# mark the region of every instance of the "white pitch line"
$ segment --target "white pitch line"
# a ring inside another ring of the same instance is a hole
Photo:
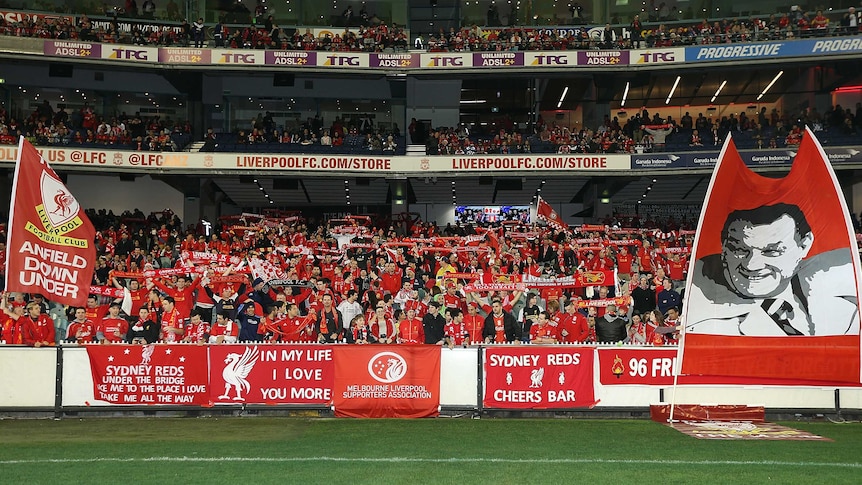
[[[794,461],[754,460],[655,460],[583,458],[539,459],[473,458],[430,458],[384,457],[378,458],[362,457],[227,457],[145,457],[117,458],[77,458],[0,460],[0,465],[29,464],[54,464],[114,462],[119,463],[174,462],[199,462],[256,462],[269,463],[314,462],[377,463],[448,463],[459,464],[480,463],[529,464],[624,464],[647,465],[701,465],[770,466],[811,467],[862,468],[862,463],[818,462]]]

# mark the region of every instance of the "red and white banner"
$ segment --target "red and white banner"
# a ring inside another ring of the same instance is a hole
[[[332,346],[312,345],[229,345],[210,345],[210,380],[211,386],[210,401],[215,404],[307,404],[330,405],[334,371]]]
[[[96,399],[115,404],[138,405],[144,404],[161,405],[192,405],[205,406],[210,403],[207,378],[207,347],[194,345],[175,345],[154,344],[150,345],[86,345],[94,383],[94,394]]]
[[[677,349],[651,348],[603,348],[597,350],[599,362],[599,382],[603,385],[673,385],[673,371],[677,356]]]
[[[338,346],[334,347],[335,379],[333,390],[333,402],[335,415],[341,417],[389,417],[408,418],[433,417],[439,415],[440,395],[440,374],[441,350],[439,346],[405,346],[363,345],[359,346]]]
[[[676,366],[677,356],[677,348],[650,347],[646,346],[641,348],[603,348],[597,349],[599,364],[599,381],[601,385],[626,385],[673,386],[673,371]],[[812,386],[833,385],[845,387],[858,387],[859,385],[837,382],[815,381],[778,379],[746,376],[721,376],[681,375],[678,379],[679,385],[728,385],[789,386]]]
[[[539,196],[537,206],[537,219],[546,222],[548,225],[558,229],[567,229],[568,225],[564,224],[555,210],[545,201]]]
[[[826,156],[812,132],[807,129],[788,176],[779,179],[761,176],[746,168],[731,139],[726,142],[712,177],[692,250],[685,304],[682,374],[856,383],[860,383],[860,265],[852,224],[841,188]]]
[[[593,378],[594,348],[569,346],[559,347],[520,346],[516,347],[489,347],[485,349],[484,370],[484,390],[483,405],[487,408],[508,408],[531,409],[592,407],[596,402],[594,397]]]
[[[22,137],[20,141],[13,183],[9,230],[7,236],[7,255],[6,290],[27,293],[42,293],[50,300],[64,305],[85,306],[93,275],[96,253],[94,244],[95,230],[77,201],[34,147]]]

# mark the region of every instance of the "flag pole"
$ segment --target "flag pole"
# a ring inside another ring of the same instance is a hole
[[[676,400],[676,394],[679,374],[682,367],[681,365],[683,356],[683,351],[685,340],[685,334],[686,336],[684,321],[680,330],[680,340],[677,351],[677,356],[673,371],[673,382],[671,396],[671,403],[668,421],[670,423],[674,423],[674,415]]]

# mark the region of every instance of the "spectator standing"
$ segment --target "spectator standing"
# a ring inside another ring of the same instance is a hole
[[[655,289],[649,285],[649,278],[645,275],[641,275],[639,281],[638,287],[631,291],[631,295],[634,301],[634,311],[639,314],[644,314],[655,309],[656,307],[656,296]]]
[[[438,313],[440,305],[437,301],[433,300],[428,302],[428,310],[422,320],[422,324],[425,337],[425,344],[431,344],[438,345],[443,343],[444,337],[445,318]]]
[[[204,22],[201,16],[197,21],[195,21],[192,27],[192,31],[194,36],[194,48],[203,48],[205,40],[205,27]]]
[[[492,313],[485,318],[485,322],[483,330],[483,336],[485,343],[498,343],[515,342],[520,343],[522,336],[521,327],[513,316],[509,313],[504,311],[502,303],[499,299],[492,302]]]

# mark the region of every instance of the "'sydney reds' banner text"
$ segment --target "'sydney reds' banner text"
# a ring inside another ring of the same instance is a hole
[[[802,380],[829,383],[860,383],[860,263],[853,227],[841,188],[825,154],[811,131],[806,130],[789,173],[782,179],[761,176],[746,168],[731,139],[725,143],[711,180],[694,243],[684,306],[685,335],[680,348],[682,356],[682,375],[720,376],[781,379],[792,383]]]
[[[48,299],[65,305],[84,306],[93,274],[95,258],[95,230],[76,200],[34,147],[22,137],[20,142],[14,178],[7,246],[6,290],[16,292],[43,293]]]
[[[508,408],[533,409],[590,407],[596,404],[593,385],[593,375],[594,349],[590,347],[547,347],[537,346],[495,347],[485,348],[484,370],[485,382],[483,405],[487,408]]]
[[[437,346],[364,346],[337,346],[333,348],[335,375],[333,391],[333,402],[335,415],[341,417],[388,417],[407,418],[434,417],[439,414],[441,348]]]
[[[129,404],[192,405],[205,406],[209,404],[209,389],[207,379],[207,347],[194,345],[178,345],[153,344],[149,345],[86,345],[94,383],[94,395],[96,399],[114,404]]]

